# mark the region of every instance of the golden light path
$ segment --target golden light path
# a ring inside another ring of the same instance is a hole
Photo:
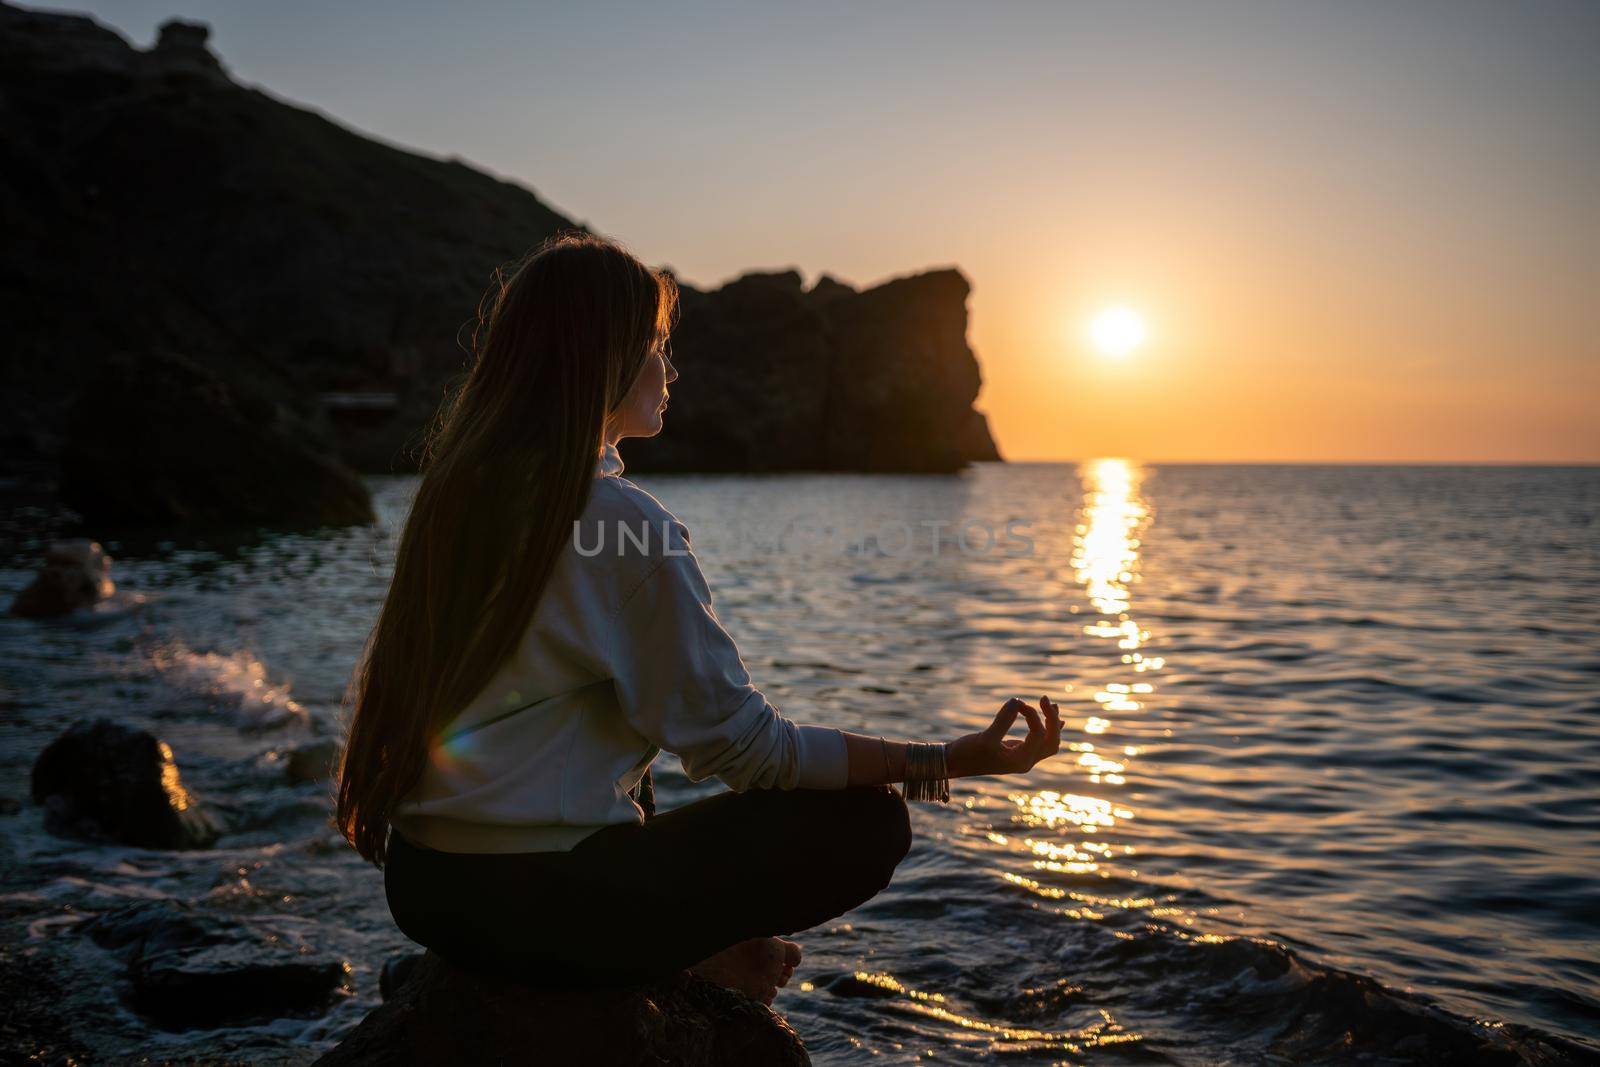
[[[1095,712],[1084,717],[1081,739],[1065,746],[1077,755],[1074,768],[1087,780],[1085,793],[1048,790],[1009,793],[1016,834],[987,831],[989,843],[1008,849],[1020,844],[1033,870],[1054,875],[1112,877],[1108,865],[1133,854],[1133,846],[1106,840],[1119,822],[1134,818],[1134,812],[1086,789],[1123,786],[1128,762],[1141,751],[1132,745],[1115,748],[1096,742],[1115,726],[1115,717],[1136,714],[1154,688],[1149,675],[1163,667],[1160,657],[1146,657],[1142,650],[1150,636],[1131,615],[1131,585],[1137,580],[1141,532],[1151,517],[1138,492],[1143,473],[1135,464],[1122,459],[1101,459],[1084,464],[1078,472],[1085,493],[1073,541],[1072,568],[1097,615],[1081,629],[1085,637],[1108,642],[1110,675],[1094,688]],[[856,978],[899,994],[903,1009],[953,1026],[975,1038],[986,1037],[993,1052],[1057,1049],[1076,1055],[1092,1048],[1142,1041],[1142,1035],[1125,1029],[1102,1007],[1100,1023],[1056,1032],[983,1021],[951,1011],[942,994],[909,989],[890,975],[858,972]],[[1100,896],[1002,868],[993,872],[1006,883],[1049,902],[1052,910],[1066,919],[1092,922],[1104,919],[1108,911],[1137,909],[1151,915],[1159,913],[1155,899]],[[1116,874],[1137,879],[1138,871],[1122,864]]]
[[[1134,812],[1091,789],[1123,786],[1127,765],[1141,751],[1136,746],[1106,747],[1099,739],[1116,726],[1116,718],[1138,713],[1155,687],[1149,679],[1164,663],[1142,652],[1149,635],[1131,615],[1131,587],[1138,578],[1141,535],[1151,516],[1138,491],[1144,474],[1137,465],[1123,459],[1100,459],[1084,464],[1078,471],[1085,494],[1073,540],[1072,569],[1096,614],[1081,628],[1084,637],[1107,642],[1109,676],[1094,685],[1095,710],[1083,719],[1082,739],[1064,744],[1076,757],[1074,773],[1087,779],[1082,793],[1049,789],[1010,793],[1012,835],[991,829],[984,835],[991,844],[1008,850],[1020,845],[1033,870],[1054,875],[1112,877],[1108,866],[1121,859],[1116,875],[1137,878],[1139,873],[1125,865],[1134,847],[1106,840],[1120,822],[1134,818]],[[991,1053],[1013,1055],[1029,1051],[1060,1050],[1078,1056],[1091,1049],[1141,1042],[1144,1036],[1121,1026],[1105,1008],[1097,1009],[1101,1019],[1088,1025],[1052,1031],[978,1019],[954,1010],[942,993],[913,989],[884,972],[856,971],[855,979],[893,994],[896,1009],[953,1027],[956,1042],[987,1042]],[[1098,895],[1055,883],[1062,879],[1036,878],[997,867],[992,872],[1009,885],[1049,902],[1050,909],[1067,920],[1102,921],[1111,910],[1137,910],[1154,917],[1162,912],[1153,898]]]
[[[1113,716],[1136,713],[1156,687],[1146,678],[1164,665],[1160,657],[1146,657],[1141,650],[1150,636],[1131,615],[1131,586],[1137,578],[1141,532],[1150,520],[1150,512],[1137,492],[1144,472],[1131,461],[1113,458],[1090,461],[1078,470],[1086,494],[1075,531],[1072,563],[1075,578],[1100,616],[1082,627],[1085,636],[1112,642],[1118,651],[1115,676],[1100,683],[1093,696],[1099,713],[1087,715],[1082,729],[1087,739],[1066,745],[1077,754],[1076,764],[1091,785],[1121,786],[1128,762],[1140,752],[1136,746],[1109,747],[1088,739],[1103,735],[1114,726]],[[1135,814],[1107,799],[1090,795],[1044,790],[1033,793],[1012,793],[1009,799],[1019,808],[1013,819],[1024,826],[1050,830],[1075,826],[1084,837],[1075,843],[1024,837],[1023,844],[1037,857],[1034,869],[1073,874],[1110,874],[1101,867],[1116,854],[1132,855],[1132,846],[1113,846],[1097,837]]]

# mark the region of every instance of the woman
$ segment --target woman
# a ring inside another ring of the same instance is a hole
[[[651,495],[620,476],[619,439],[659,434],[674,370],[666,345],[677,314],[677,286],[605,238],[562,234],[497,282],[469,372],[425,446],[422,477],[398,547],[392,583],[352,687],[352,716],[338,792],[338,825],[362,855],[384,869],[388,902],[400,930],[452,962],[541,986],[605,986],[651,981],[687,968],[769,1003],[800,961],[800,946],[779,936],[812,927],[865,902],[886,886],[911,842],[906,803],[887,783],[906,782],[908,796],[947,796],[948,777],[1021,772],[1059,749],[1060,717],[1054,702],[1007,701],[988,728],[944,744],[911,744],[788,721],[752,685],[734,644],[717,619],[686,528]],[[678,755],[691,781],[717,776],[730,790],[654,816],[648,765],[662,749]],[[1030,724],[1026,741],[1004,738],[1020,713]]]

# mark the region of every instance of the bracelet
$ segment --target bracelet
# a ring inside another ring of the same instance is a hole
[[[927,744],[913,743],[908,745],[906,758],[905,799],[949,803],[949,781],[947,767],[947,754],[948,742]]]

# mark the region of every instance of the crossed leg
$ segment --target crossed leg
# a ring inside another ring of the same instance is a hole
[[[401,931],[459,965],[506,975],[530,984],[567,987],[624,985],[657,979],[703,964],[716,972],[715,959],[736,946],[808,929],[860,905],[883,889],[910,848],[911,832],[905,802],[887,786],[832,790],[755,790],[720,793],[638,823],[607,827],[565,854],[465,855],[424,850],[396,835],[385,877],[391,910]]]

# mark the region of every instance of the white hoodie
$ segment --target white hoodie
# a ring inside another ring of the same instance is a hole
[[[753,684],[733,641],[715,616],[709,589],[689,544],[688,529],[650,494],[619,475],[624,466],[614,444],[601,455],[589,501],[558,561],[516,652],[432,745],[423,777],[392,814],[391,823],[412,840],[441,851],[499,853],[567,850],[606,825],[643,821],[643,811],[629,795],[661,749],[678,755],[691,781],[715,776],[736,792],[753,787],[841,789],[847,785],[847,750],[840,730],[788,721]]]

